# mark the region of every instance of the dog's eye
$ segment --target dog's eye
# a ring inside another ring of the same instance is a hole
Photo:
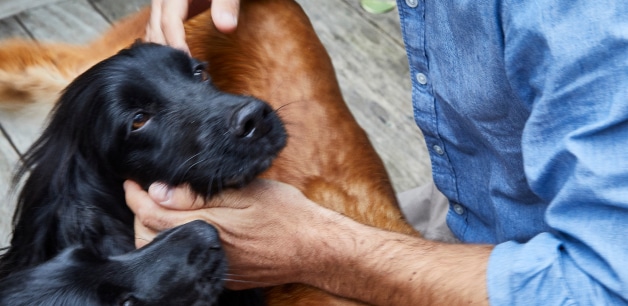
[[[134,296],[130,295],[121,300],[119,304],[121,306],[133,306],[138,304],[138,301]]]
[[[202,82],[209,80],[209,75],[206,71],[206,65],[202,64],[198,64],[194,69],[194,74],[193,72],[194,77],[197,81]]]
[[[147,123],[150,118],[150,117],[147,113],[141,112],[139,112],[134,115],[132,122],[131,128],[133,131],[137,130],[141,128]]]

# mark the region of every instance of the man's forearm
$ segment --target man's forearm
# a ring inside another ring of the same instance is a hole
[[[321,251],[319,259],[327,265],[305,276],[304,282],[345,297],[350,297],[377,305],[433,305],[488,304],[486,284],[486,267],[492,247],[483,245],[446,244],[389,232],[359,224],[344,218],[338,218],[336,226],[326,226],[319,240]]]

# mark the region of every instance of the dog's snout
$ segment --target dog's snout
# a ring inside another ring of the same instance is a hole
[[[270,129],[271,125],[265,119],[273,110],[264,102],[257,100],[251,100],[234,112],[231,118],[230,125],[230,130],[235,137],[250,139],[256,139],[266,134]]]

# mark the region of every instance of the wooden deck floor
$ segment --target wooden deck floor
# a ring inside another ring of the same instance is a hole
[[[359,6],[358,0],[297,0],[308,14],[333,60],[345,99],[357,119],[367,132],[377,150],[384,160],[396,190],[401,191],[417,186],[427,181],[430,175],[430,165],[423,139],[413,120],[410,98],[411,89],[408,67],[399,28],[397,11],[379,15],[373,15],[365,12]],[[0,40],[12,37],[22,37],[43,41],[61,41],[75,43],[84,43],[94,38],[116,20],[148,4],[150,0],[39,0],[35,1],[3,0],[0,7]],[[9,139],[13,140],[20,151],[24,151],[33,140],[31,136],[24,138],[22,128],[6,127],[9,138],[0,134],[0,197],[5,200],[0,205],[0,246],[5,246],[9,233],[9,226],[13,208],[13,199],[8,194],[8,181],[19,158],[9,144]],[[6,117],[0,116],[0,124],[7,121]],[[40,116],[35,122],[43,122],[44,118]]]

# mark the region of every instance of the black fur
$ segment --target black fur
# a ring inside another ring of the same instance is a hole
[[[195,192],[208,197],[224,188],[241,186],[265,170],[286,143],[285,129],[277,116],[266,103],[252,97],[227,94],[214,89],[204,71],[204,65],[178,50],[153,44],[136,44],[86,71],[67,87],[53,111],[47,128],[25,156],[25,162],[15,179],[28,174],[19,197],[11,245],[0,260],[0,300],[3,305],[33,304],[118,305],[203,305],[212,303],[220,289],[225,268],[217,237],[212,227],[202,222],[186,225],[168,232],[141,250],[134,251],[133,216],[125,203],[122,182],[130,178],[146,186],[159,180],[172,185],[189,184]],[[230,304],[229,296],[237,298],[246,293],[230,293],[219,304]],[[203,260],[186,263],[196,251]]]

